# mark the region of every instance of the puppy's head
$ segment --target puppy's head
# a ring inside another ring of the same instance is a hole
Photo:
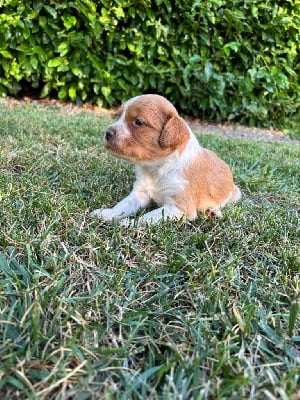
[[[128,160],[132,162],[155,161],[163,158],[177,150],[181,151],[185,146],[190,136],[189,129],[184,121],[178,114],[175,108],[168,100],[161,96],[150,94],[136,97],[129,100],[124,104],[121,115],[118,121],[107,128],[104,139],[105,147],[112,153],[117,156]]]

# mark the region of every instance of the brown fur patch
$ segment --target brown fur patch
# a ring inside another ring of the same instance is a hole
[[[159,142],[162,148],[168,148],[175,149],[182,145],[182,144],[186,143],[190,136],[188,128],[186,124],[182,119],[182,118],[177,115],[172,115],[167,121],[160,135]]]
[[[193,219],[196,217],[197,211],[206,212],[204,211],[210,208],[219,208],[228,198],[231,192],[235,194],[236,189],[233,180],[232,174],[226,163],[219,158],[217,156],[214,152],[203,148],[198,157],[185,169],[184,174],[188,182],[184,191],[175,196],[175,203],[189,218]]]

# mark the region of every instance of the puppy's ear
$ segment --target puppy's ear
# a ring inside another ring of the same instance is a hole
[[[163,128],[159,139],[159,143],[162,148],[175,148],[179,146],[188,140],[190,135],[189,130],[185,122],[182,118],[177,115],[171,115],[167,120]]]

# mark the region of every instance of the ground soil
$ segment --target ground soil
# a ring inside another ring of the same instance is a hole
[[[274,128],[267,129],[252,127],[248,127],[237,124],[229,123],[220,123],[201,121],[199,119],[189,118],[185,119],[193,131],[197,133],[208,134],[220,134],[230,138],[234,138],[258,141],[276,141],[300,145],[300,140],[293,139],[283,133],[282,131],[273,129]],[[37,100],[26,96],[25,97],[18,99],[10,97],[6,97],[5,99],[0,99],[0,104],[5,102],[12,106],[17,106],[23,103],[35,103],[47,106],[56,106],[60,108],[62,112],[71,113],[77,113],[83,110],[89,110],[93,112],[99,112],[113,117],[116,112],[116,109],[112,109],[108,110],[103,108],[86,103],[80,106],[69,103],[65,103],[58,100],[46,98]]]

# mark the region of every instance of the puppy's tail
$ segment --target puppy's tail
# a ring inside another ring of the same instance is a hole
[[[241,199],[242,195],[241,191],[240,190],[237,186],[234,186],[234,191],[232,193],[230,201],[235,202]]]

